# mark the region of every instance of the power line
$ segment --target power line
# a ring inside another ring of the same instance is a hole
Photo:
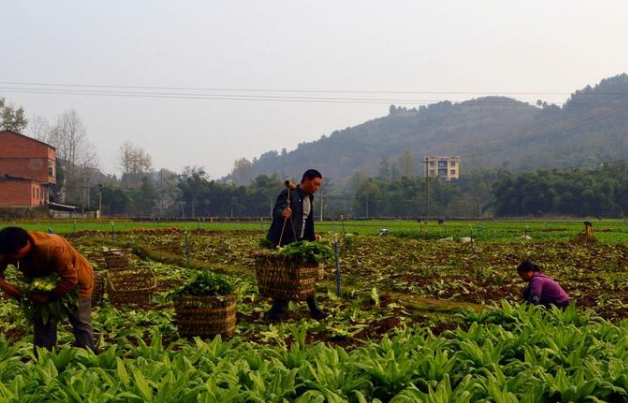
[[[423,91],[375,90],[338,90],[324,89],[320,90],[310,89],[263,88],[240,88],[218,87],[188,87],[154,86],[109,85],[62,83],[28,82],[20,81],[0,81],[0,84],[34,86],[65,87],[109,88],[157,90],[211,91],[246,92],[262,92],[315,93],[344,93],[348,94],[353,93],[376,94],[443,94],[466,95],[481,95],[485,94],[502,95],[570,95],[573,94],[569,92],[535,91]],[[599,92],[597,91],[593,93],[581,92],[577,95],[628,95],[628,92]]]
[[[486,92],[474,91],[409,91],[387,90],[332,90],[326,89],[320,90],[302,89],[262,88],[237,88],[215,87],[180,87],[158,86],[136,86],[114,85],[74,84],[44,83],[40,82],[28,82],[0,81],[0,84],[35,86],[66,87],[108,88],[164,90],[206,91],[250,92],[272,92],[301,93],[338,93],[349,94],[353,93],[360,94],[441,94],[464,95],[479,95],[491,93],[491,94],[508,95],[570,95],[570,93],[560,92],[524,92],[520,91],[504,92],[484,91]]]
[[[165,92],[117,91],[80,89],[36,88],[12,87],[0,87],[0,91],[18,93],[50,95],[64,95],[110,97],[132,98],[167,99],[210,100],[229,101],[294,102],[379,104],[416,105],[420,106],[436,104],[442,102],[450,102],[451,106],[477,107],[494,106],[500,107],[530,105],[524,102],[516,100],[501,100],[497,101],[483,100],[469,100],[452,102],[445,99],[416,99],[382,98],[334,97],[323,97],[292,95],[267,95],[263,94],[253,95],[221,94]],[[628,102],[611,102],[607,101],[595,102],[581,102],[570,102],[568,107],[628,107]]]

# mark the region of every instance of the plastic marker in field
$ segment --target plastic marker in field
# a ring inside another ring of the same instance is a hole
[[[341,297],[341,282],[340,277],[339,256],[339,244],[337,240],[335,240],[334,243],[335,266],[336,272],[337,297]]]

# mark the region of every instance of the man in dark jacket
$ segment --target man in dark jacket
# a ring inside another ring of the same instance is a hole
[[[293,189],[289,187],[281,192],[277,199],[273,211],[273,221],[266,238],[275,246],[283,246],[300,240],[312,241],[319,239],[314,230],[313,208],[313,194],[317,192],[322,184],[322,175],[318,170],[308,169],[303,175],[301,183]],[[272,307],[264,316],[265,321],[281,321],[287,317],[289,300],[275,300]],[[306,299],[312,318],[317,320],[321,320],[328,316],[317,305],[315,295]]]

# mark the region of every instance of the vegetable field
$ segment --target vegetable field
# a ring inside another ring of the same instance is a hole
[[[622,240],[627,233],[622,220],[595,225],[597,242],[569,241],[582,230],[582,223],[517,223],[424,225],[407,222],[403,228],[384,223],[392,235],[380,236],[329,223],[323,239],[339,241],[342,296],[337,296],[333,264],[326,266],[324,279],[317,284],[319,304],[332,315],[321,322],[311,320],[305,303],[293,304],[288,322],[268,325],[261,318],[272,302],[258,295],[253,262],[263,233],[259,227],[225,230],[206,228],[130,228],[126,231],[86,230],[67,232],[67,237],[100,271],[104,270],[103,246],[128,247],[133,250],[133,265],[150,267],[157,275],[157,291],[149,304],[115,309],[107,300],[94,310],[94,329],[99,355],[70,347],[74,338],[67,323],[59,334],[60,344],[56,352],[33,354],[31,327],[16,303],[3,297],[0,303],[0,402],[487,402],[628,402],[628,321],[628,249]],[[170,297],[186,282],[211,269],[230,281],[237,298],[237,329],[232,339],[187,339],[178,336]],[[518,305],[524,285],[516,274],[515,266],[525,258],[533,259],[563,286],[577,304],[565,312]],[[462,240],[472,234],[473,243]],[[519,238],[524,231],[531,239]]]

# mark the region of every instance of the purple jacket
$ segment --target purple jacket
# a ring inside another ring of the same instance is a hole
[[[568,304],[570,299],[568,295],[556,281],[542,273],[539,272],[534,275],[524,293],[524,297],[528,303],[547,305],[553,304],[558,306],[562,306]]]

